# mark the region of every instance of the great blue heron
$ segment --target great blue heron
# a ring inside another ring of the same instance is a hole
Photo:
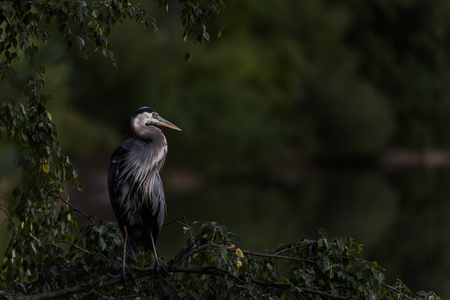
[[[124,239],[124,245],[122,277],[125,273],[125,258],[126,248],[135,261],[141,246],[145,251],[153,250],[155,258],[156,271],[159,266],[155,245],[158,236],[162,228],[166,211],[166,205],[162,182],[159,173],[164,163],[168,148],[166,138],[160,129],[151,125],[164,126],[181,131],[178,127],[159,116],[156,111],[148,107],[141,107],[132,115],[130,123],[131,129],[134,136],[122,142],[112,154],[108,170],[108,186],[111,204]]]

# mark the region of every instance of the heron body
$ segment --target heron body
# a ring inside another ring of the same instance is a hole
[[[127,139],[120,144],[111,156],[111,160],[108,170],[108,188],[112,207],[125,241],[126,247],[134,260],[138,254],[141,246],[145,251],[153,250],[156,258],[156,250],[154,246],[163,225],[166,212],[166,205],[163,187],[159,172],[163,166],[168,150],[167,141],[161,130],[153,125],[160,125],[179,130],[176,126],[162,118],[152,109],[148,107],[142,107],[133,114],[130,124],[134,137]]]

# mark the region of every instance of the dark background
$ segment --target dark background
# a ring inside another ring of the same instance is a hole
[[[47,65],[46,90],[55,100],[50,109],[59,131],[59,138],[64,153],[69,155],[85,187],[83,193],[69,191],[73,204],[100,219],[114,220],[107,193],[106,176],[110,155],[121,141],[130,136],[129,118],[140,106],[151,106],[165,118],[180,127],[183,131],[163,130],[169,142],[169,153],[162,174],[168,205],[167,222],[185,216],[190,222],[213,220],[228,226],[230,231],[239,234],[246,248],[260,251],[305,238],[318,238],[316,227],[326,228],[330,236],[349,236],[364,245],[364,258],[376,261],[386,269],[387,283],[392,285],[398,277],[415,291],[433,290],[444,299],[450,297],[450,172],[448,161],[450,141],[450,4],[443,0],[380,1],[296,0],[289,1],[248,0],[244,1],[226,1],[227,12],[219,17],[224,30],[221,39],[216,39],[220,21],[213,17],[207,27],[212,41],[196,49],[193,42],[184,43],[178,17],[180,9],[175,1],[169,1],[169,12],[160,11],[154,3],[142,3],[143,7],[155,17],[160,31],[155,34],[131,22],[114,26],[110,40],[113,51],[119,56],[117,69],[87,42],[89,60],[76,59],[74,50],[67,51],[62,37],[53,32],[52,44],[42,45],[41,63]],[[164,228],[158,242],[158,253],[169,258],[183,246],[186,238],[180,225],[172,224]],[[2,147],[0,194],[5,195],[20,180],[18,171],[10,173],[13,149]],[[192,49],[192,63],[183,63],[183,55]],[[80,215],[73,215],[82,224],[86,222]],[[5,238],[7,234],[3,223],[0,231]]]

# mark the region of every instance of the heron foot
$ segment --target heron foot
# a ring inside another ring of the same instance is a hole
[[[159,278],[160,276],[162,277],[166,277],[168,273],[167,268],[164,266],[162,266],[158,264],[156,264],[155,268],[156,274]]]
[[[126,281],[126,272],[123,270],[121,274],[121,276],[122,278],[125,291],[128,292]]]

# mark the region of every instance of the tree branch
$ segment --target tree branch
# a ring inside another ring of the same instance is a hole
[[[74,294],[78,294],[87,291],[95,286],[102,287],[118,285],[123,283],[124,279],[120,276],[106,281],[106,277],[101,278],[100,280],[96,280],[93,284],[87,285],[81,285],[64,289],[33,295],[27,295],[17,298],[23,300],[27,299],[34,300],[54,299],[55,298],[68,296]],[[228,272],[211,267],[201,268],[174,267],[168,269],[168,273],[183,273],[210,274],[208,275],[217,274],[226,274],[230,275]],[[336,295],[307,288],[299,287],[299,290],[308,293],[322,296],[335,299],[353,299],[357,300],[360,298]],[[145,271],[140,271],[125,275],[125,282],[157,274],[156,269],[152,267]],[[286,289],[292,288],[290,285],[279,284],[256,279],[252,279],[252,283],[263,286]]]
[[[74,244],[67,241],[61,240],[59,240],[58,243],[65,243],[70,245],[76,248],[85,253],[92,254],[90,255],[95,255],[96,253],[89,251]]]
[[[84,216],[93,224],[95,224],[95,219],[96,221],[95,215],[93,218],[82,211],[67,201],[61,196],[55,193],[52,193],[52,195],[58,198],[71,207],[71,208],[80,213]]]
[[[237,237],[237,238],[241,244],[243,249],[245,249],[245,247],[239,236],[239,235],[229,232],[228,233],[229,235]]]
[[[300,258],[285,256],[273,254],[260,253],[251,251],[249,250],[241,250],[243,253],[248,255],[255,256],[264,257],[275,258],[298,261],[302,261],[315,264],[316,262],[312,260]],[[214,242],[209,242],[193,249],[187,253],[179,260],[174,264],[174,268],[180,265],[185,259],[191,256],[191,255],[204,249],[211,246],[216,247],[221,246],[220,244],[212,243]],[[235,251],[235,248],[227,248],[228,251]]]
[[[293,257],[285,256],[274,254],[261,253],[255,252],[248,250],[241,250],[243,253],[248,255],[255,256],[263,257],[276,258],[290,260],[302,261],[310,263],[315,263],[317,262],[312,260],[306,259]],[[207,245],[208,245],[217,247],[221,245],[213,243],[209,243],[202,246]],[[230,251],[235,251],[233,247],[232,249],[227,249]],[[192,253],[196,249],[198,248],[196,248],[191,251]]]
[[[176,262],[175,261],[174,267],[178,267],[184,260],[193,254],[213,245],[216,246],[218,245],[211,243],[206,243],[208,244],[204,244],[198,247],[193,249],[184,255],[183,256],[181,259]]]
[[[302,261],[315,264],[316,262],[312,260],[300,258],[285,256],[273,254],[259,253],[247,250],[242,250],[243,253],[249,255],[263,257],[276,258],[290,260]]]
[[[300,244],[292,244],[288,246],[290,247],[286,247],[278,251],[279,252],[274,253],[274,255],[278,255],[278,254],[283,252],[285,251],[289,251],[289,250],[297,248],[307,246],[309,246],[313,243],[311,242],[312,243]]]

